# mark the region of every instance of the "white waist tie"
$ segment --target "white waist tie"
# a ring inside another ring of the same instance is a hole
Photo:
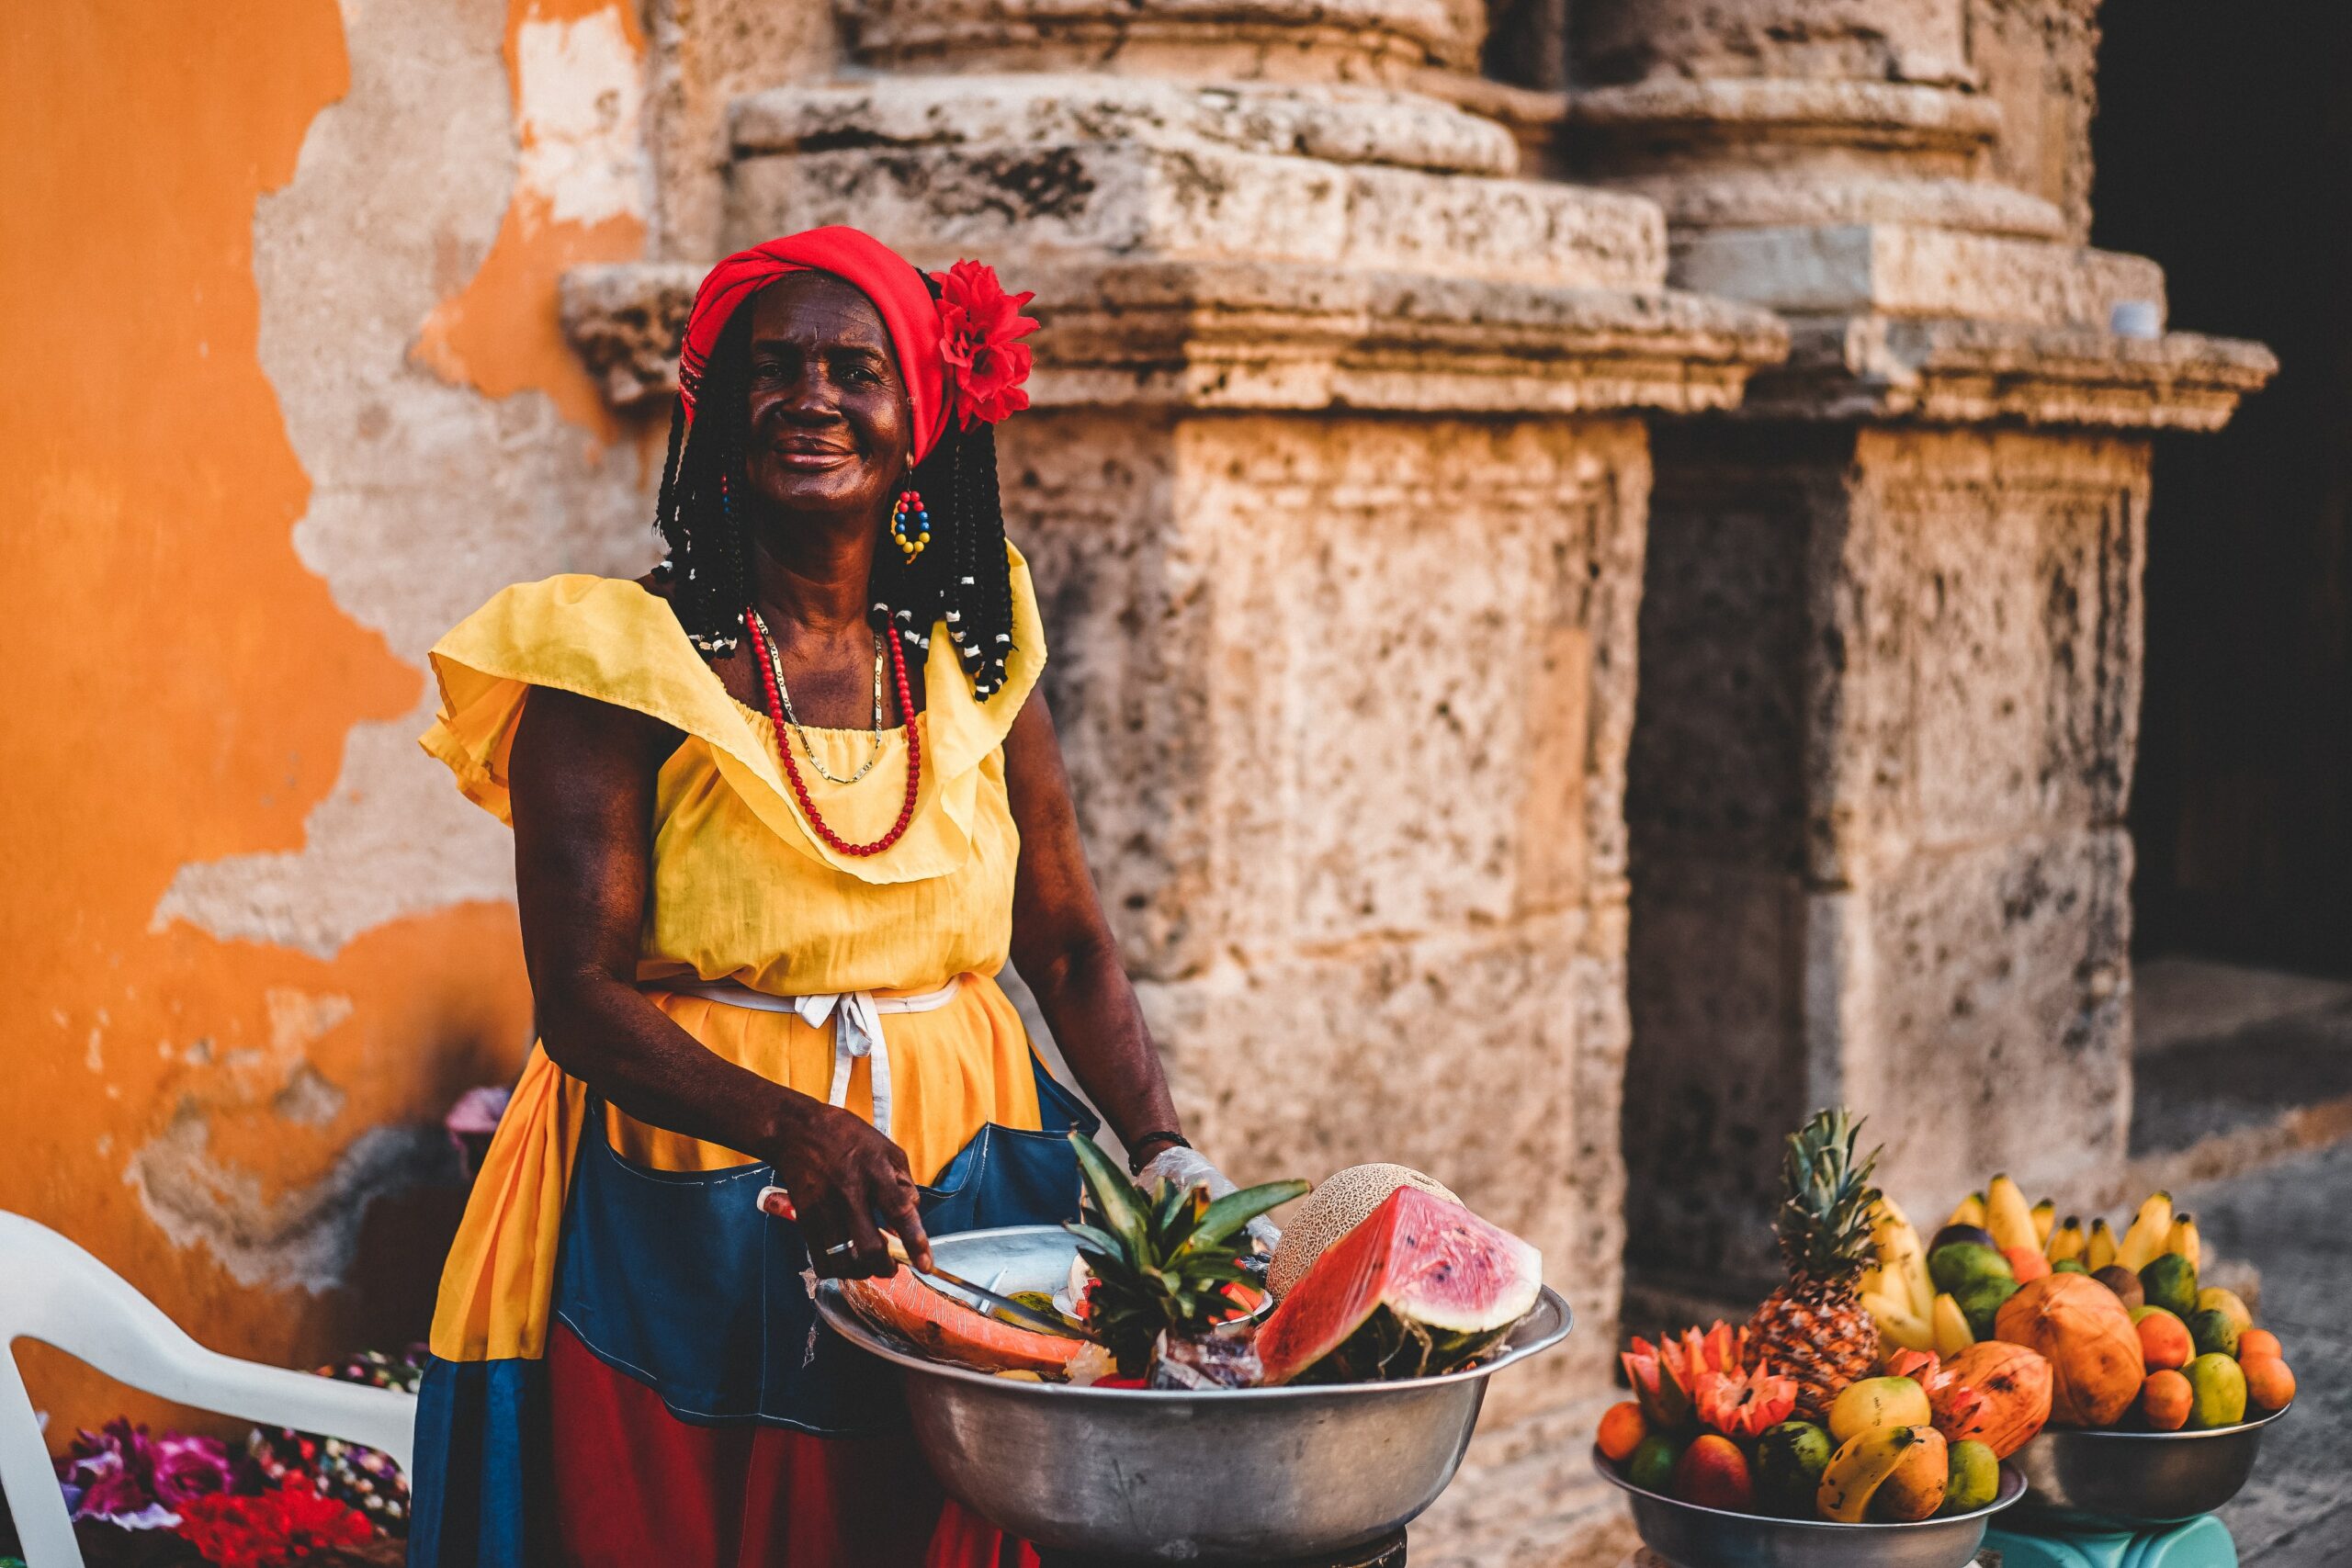
[[[870,990],[786,998],[760,992],[732,981],[666,980],[648,983],[647,987],[695,997],[721,1005],[797,1015],[814,1029],[832,1021],[835,1045],[834,1067],[827,1103],[837,1108],[844,1106],[854,1061],[863,1058],[871,1062],[873,1125],[887,1137],[891,1134],[891,1084],[888,1052],[880,1022],[881,1015],[928,1012],[944,1007],[955,998],[961,986],[958,976],[935,991],[905,997],[876,997]]]

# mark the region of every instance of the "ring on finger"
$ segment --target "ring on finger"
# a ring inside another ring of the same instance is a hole
[[[830,1258],[853,1253],[855,1248],[855,1243],[849,1241],[845,1241],[823,1249],[823,1255]]]

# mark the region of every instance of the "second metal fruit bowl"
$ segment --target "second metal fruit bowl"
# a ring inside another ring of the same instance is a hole
[[[2154,1432],[2046,1427],[2010,1459],[2025,1474],[2030,1489],[2019,1517],[2063,1529],[2140,1530],[2178,1524],[2216,1510],[2236,1495],[2251,1474],[2265,1427],[2289,1413],[2286,1409],[2230,1427],[2195,1431]]]
[[[2024,1477],[2005,1462],[1996,1500],[1981,1509],[1908,1523],[1839,1523],[1743,1513],[1701,1506],[1637,1487],[1623,1478],[1596,1447],[1591,1455],[1596,1471],[1628,1495],[1637,1530],[1648,1550],[1677,1568],[1964,1568],[1975,1558],[1992,1517],[2017,1503],[2026,1492]]]

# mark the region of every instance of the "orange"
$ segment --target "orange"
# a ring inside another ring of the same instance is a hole
[[[2294,1374],[2281,1358],[2272,1355],[2243,1359],[2240,1364],[2246,1383],[2249,1402],[2266,1411],[2282,1410],[2294,1400],[2297,1386]]]
[[[2139,1404],[2151,1427],[2160,1431],[2178,1430],[2187,1423],[2192,1402],[2192,1390],[2188,1379],[2178,1371],[2162,1370],[2148,1376],[2142,1387]]]
[[[2191,1334],[2180,1319],[2163,1308],[2143,1308],[2136,1315],[2135,1325],[2147,1370],[2178,1370],[2196,1354]]]
[[[2283,1348],[2277,1336],[2269,1331],[2249,1328],[2242,1332],[2238,1342],[2237,1356],[2242,1362],[2265,1358],[2283,1358]]]
[[[1605,1412],[1599,1425],[1597,1443],[1603,1454],[1613,1463],[1623,1464],[1648,1434],[1647,1424],[1637,1403],[1624,1402],[1613,1405]]]

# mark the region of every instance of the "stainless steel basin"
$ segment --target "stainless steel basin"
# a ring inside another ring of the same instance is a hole
[[[1244,1562],[1342,1551],[1397,1530],[1429,1506],[1454,1476],[1471,1437],[1489,1376],[1558,1342],[1571,1328],[1567,1304],[1549,1288],[1495,1359],[1468,1371],[1399,1382],[1193,1393],[1086,1389],[1014,1381],[933,1362],[864,1321],[847,1304],[836,1281],[820,1284],[817,1305],[835,1332],[903,1369],[907,1402],[922,1448],[948,1492],[1006,1530],[1046,1548],[1176,1562]],[[1053,1289],[1067,1278],[1076,1242],[1058,1227],[1013,1227],[933,1238],[940,1265],[977,1283],[1005,1292]]]
[[[2010,1459],[2027,1477],[2030,1490],[2019,1510],[2020,1520],[2064,1529],[2139,1530],[2181,1523],[2219,1508],[2237,1495],[2251,1474],[2265,1427],[2289,1413],[2281,1411],[2231,1427],[2197,1431],[2142,1432],[2046,1427]]]
[[[1974,1559],[1992,1517],[2018,1502],[2027,1490],[2023,1475],[2006,1463],[1995,1501],[1982,1509],[1909,1523],[1843,1524],[1747,1514],[1696,1506],[1634,1486],[1595,1449],[1590,1456],[1597,1472],[1628,1495],[1638,1533],[1648,1549],[1678,1568],[1963,1568]]]

